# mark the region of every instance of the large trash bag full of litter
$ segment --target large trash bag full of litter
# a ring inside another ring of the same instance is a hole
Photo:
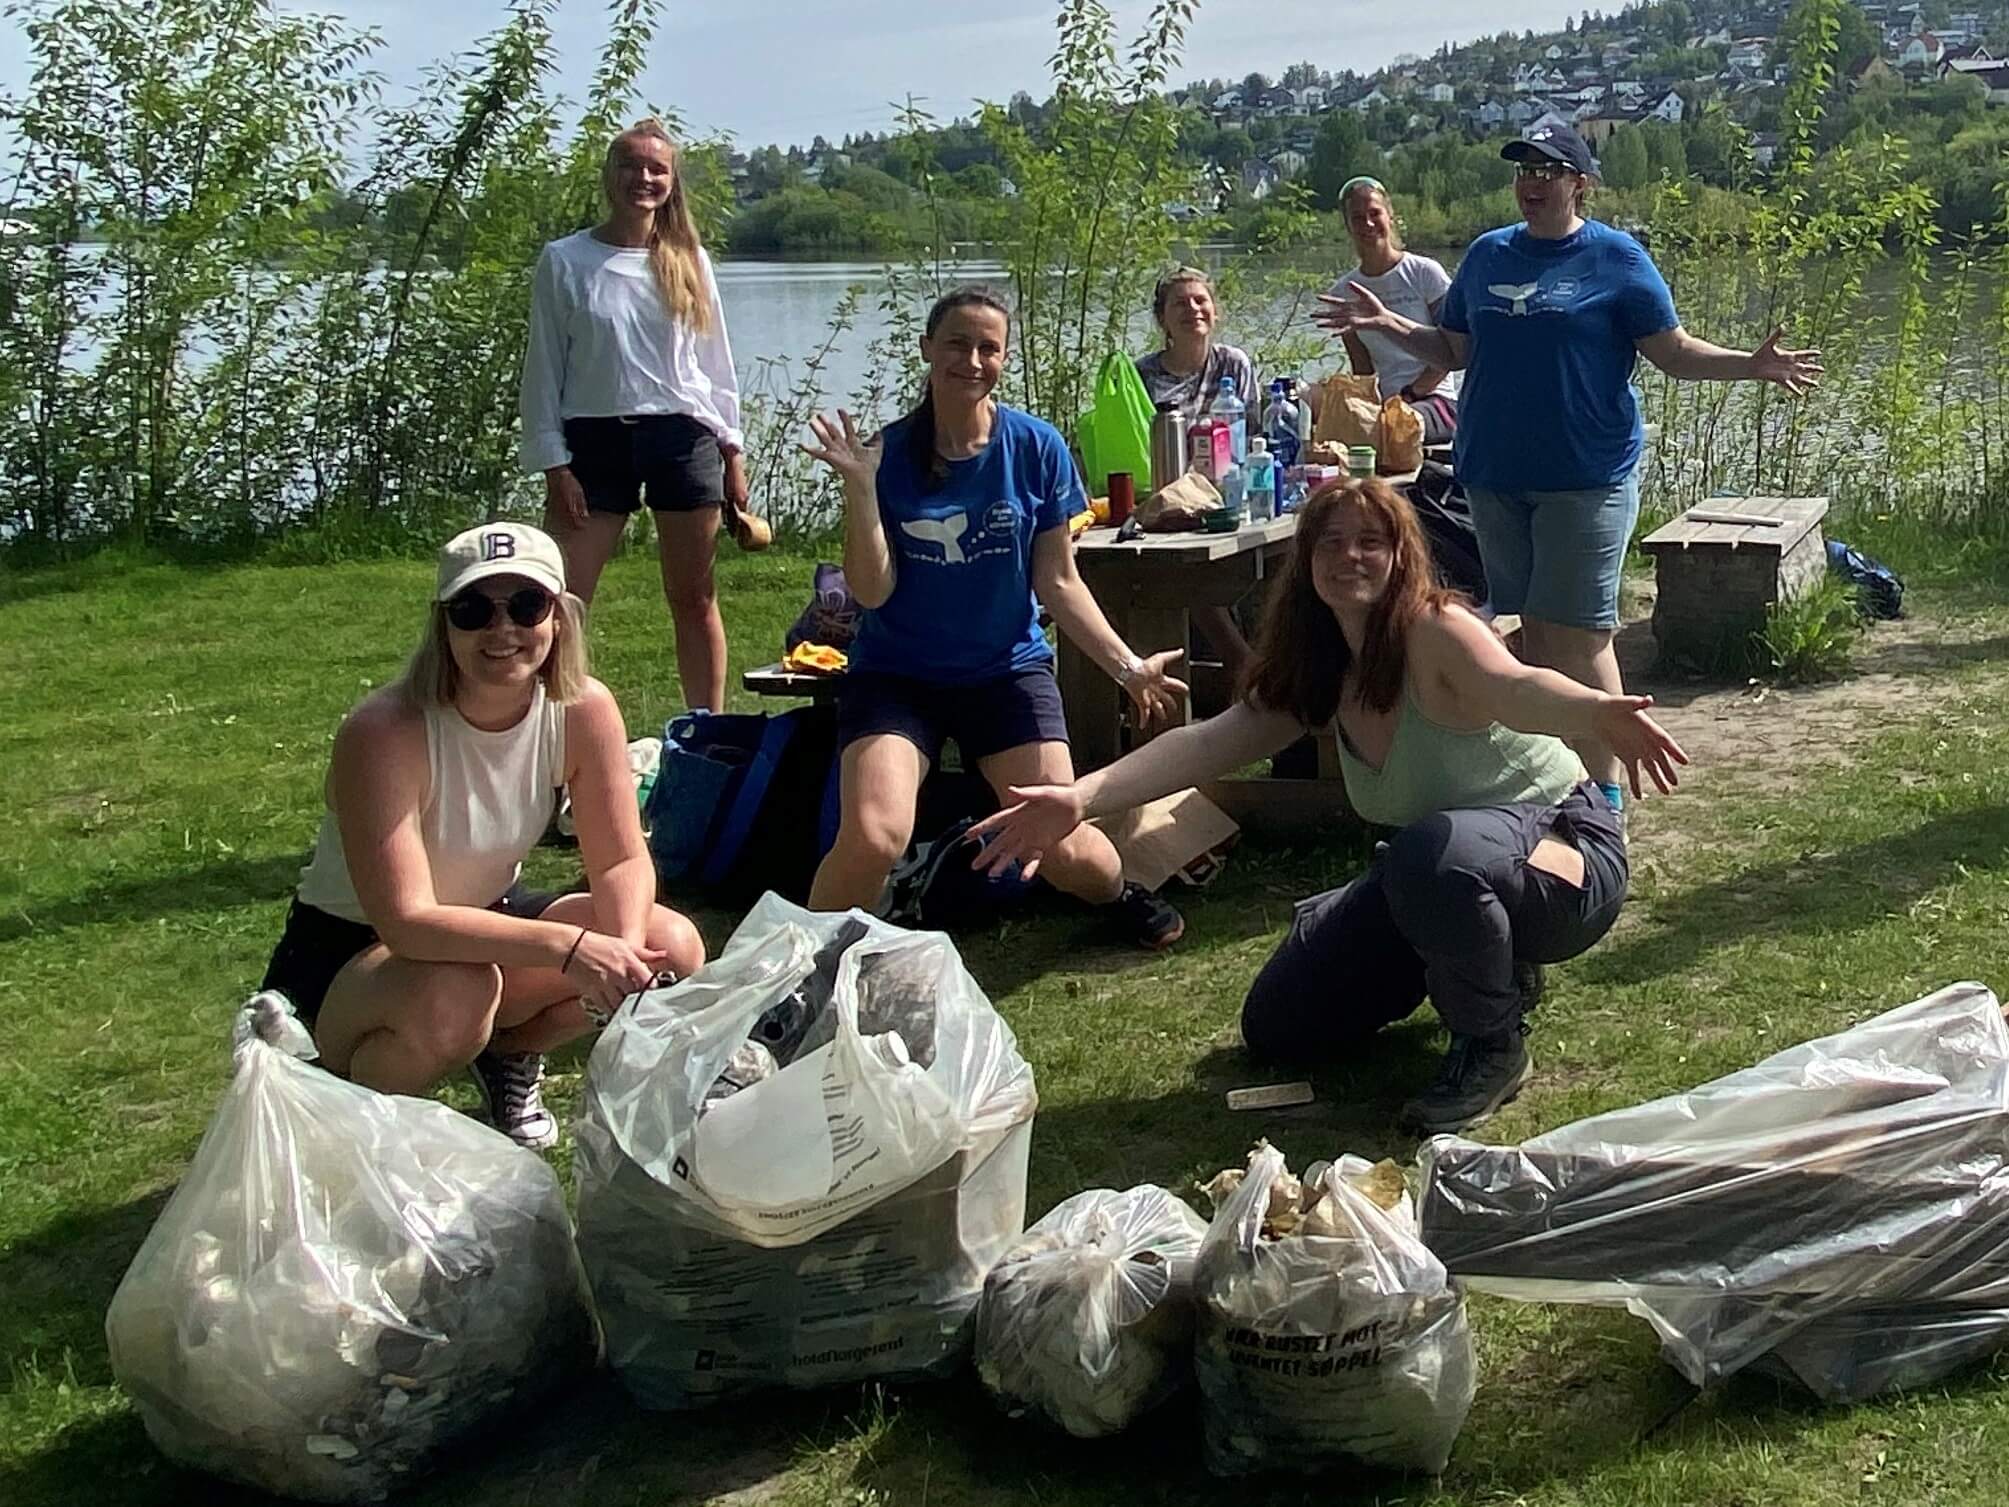
[[[1474,1286],[1528,1299],[1620,1304],[1653,1324],[1668,1361],[1699,1387],[1751,1366],[1796,1378],[1823,1400],[1856,1401],[1889,1389],[1923,1386],[2009,1342],[2009,1032],[1994,994],[1973,983],[1960,984],[1677,1095],[1580,1121],[1511,1148],[1440,1137],[1423,1148],[1423,1232],[1450,1269]]]
[[[1026,1155],[1037,1094],[1014,1039],[943,935],[907,932],[861,914],[813,914],[769,894],[749,914],[722,954],[689,980],[641,995],[603,1034],[589,1063],[577,1152],[580,1247],[610,1337],[609,1358],[635,1398],[648,1407],[690,1408],[753,1388],[946,1373],[967,1357],[970,1321],[985,1272],[1023,1230]]]
[[[1213,1186],[1221,1200],[1198,1257],[1195,1280],[1198,1315],[1196,1358],[1207,1464],[1216,1474],[1323,1470],[1342,1460],[1385,1469],[1434,1473],[1443,1470],[1474,1397],[1476,1368],[1462,1294],[1418,1236],[1413,1206],[1397,1168],[1352,1157],[1311,1167],[1302,1181],[1290,1175],[1283,1153],[1260,1142],[1245,1173],[1227,1172]]]
[[[1177,1390],[1189,1376],[1192,1335],[1192,1267],[1207,1226],[1186,1204],[1160,1187],[1142,1185],[1125,1191],[1091,1189],[1063,1201],[1029,1229],[989,1273],[977,1312],[975,1366],[986,1388],[1013,1414],[1033,1412],[1080,1438],[1115,1434]]]
[[[439,1102],[374,1093],[309,1065],[313,1042],[279,995],[258,995],[239,1017],[233,1078],[183,1179],[136,1255],[112,1301],[106,1327],[113,1370],[158,1448],[177,1462],[287,1496],[334,1503],[379,1501],[409,1481],[438,1449],[472,1434],[594,1364],[598,1339],[559,1184],[542,1159]]]

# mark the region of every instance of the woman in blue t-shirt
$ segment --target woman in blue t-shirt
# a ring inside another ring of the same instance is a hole
[[[1320,322],[1338,335],[1372,331],[1432,365],[1464,372],[1454,463],[1471,501],[1494,610],[1522,616],[1527,658],[1612,694],[1623,689],[1613,644],[1621,566],[1640,503],[1636,470],[1645,439],[1632,374],[1639,354],[1676,379],[1771,381],[1796,395],[1819,382],[1819,352],[1781,350],[1777,329],[1754,351],[1738,353],[1698,339],[1682,329],[1665,282],[1635,238],[1583,216],[1598,166],[1580,135],[1553,125],[1503,147],[1502,155],[1516,164],[1516,198],[1524,224],[1488,232],[1467,249],[1433,326],[1404,318],[1356,282],[1342,295],[1325,297]],[[1618,762],[1603,744],[1583,738],[1576,747],[1614,808],[1622,807]]]
[[[864,610],[840,694],[841,815],[838,837],[814,879],[809,904],[818,910],[873,906],[911,837],[920,785],[947,738],[1001,795],[1008,786],[1072,782],[1073,771],[1051,651],[1037,622],[1041,602],[1064,633],[1117,680],[1146,720],[1169,715],[1187,688],[1168,673],[1177,651],[1140,659],[1117,636],[1075,569],[1069,520],[1087,505],[1067,444],[1051,425],[992,399],[1006,358],[1010,319],[1004,302],[984,289],[948,293],[930,310],[920,348],[929,372],[919,408],[864,443],[848,413],[811,421],[818,444],[803,447],[841,476],[845,498],[844,568],[850,589]],[[1117,854],[1102,832],[1084,826],[1041,870],[1058,889],[1104,908],[1125,934],[1154,949],[1170,946],[1184,931],[1179,914],[1140,886],[1124,883]]]

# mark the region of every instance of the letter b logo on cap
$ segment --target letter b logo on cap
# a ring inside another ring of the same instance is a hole
[[[516,542],[514,536],[507,532],[498,531],[483,534],[481,541],[481,557],[485,562],[500,559],[513,559],[516,554]]]

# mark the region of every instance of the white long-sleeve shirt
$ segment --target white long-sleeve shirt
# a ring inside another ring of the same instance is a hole
[[[585,230],[546,244],[535,268],[528,340],[520,396],[520,463],[526,471],[543,471],[571,460],[562,425],[570,418],[684,413],[704,423],[730,449],[743,448],[739,394],[717,285],[708,255],[699,250],[700,269],[711,303],[710,329],[701,334],[671,316],[657,287],[647,249],[611,246]]]

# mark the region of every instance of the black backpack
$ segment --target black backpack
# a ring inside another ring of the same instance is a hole
[[[1486,603],[1489,589],[1467,497],[1449,469],[1426,459],[1415,481],[1401,488],[1412,505],[1427,540],[1440,584],[1464,592],[1475,603]]]

